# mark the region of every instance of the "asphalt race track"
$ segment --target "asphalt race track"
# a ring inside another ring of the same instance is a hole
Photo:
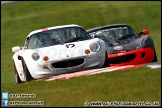
[[[120,66],[114,66],[105,68],[95,69],[82,71],[71,73],[58,75],[56,76],[52,76],[45,79],[43,79],[43,80],[48,81],[50,81],[58,79],[68,79],[70,78],[83,76],[88,75],[97,74],[105,72],[117,72],[117,70],[127,70],[140,67],[143,66],[150,67],[152,69],[156,69],[161,70],[161,63],[159,62],[152,62],[154,63],[150,63],[138,65],[134,65]],[[40,79],[38,80],[42,80],[42,79]]]

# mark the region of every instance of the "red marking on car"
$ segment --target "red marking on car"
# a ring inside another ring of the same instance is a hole
[[[125,47],[121,46],[116,46],[112,49],[117,50],[121,50]]]
[[[47,31],[49,29],[47,28],[43,28],[42,31]]]

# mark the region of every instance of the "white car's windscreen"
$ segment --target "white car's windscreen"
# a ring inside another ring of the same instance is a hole
[[[79,27],[67,27],[65,28],[61,28],[45,31],[33,34],[27,41],[27,48],[30,49],[34,49],[39,48],[46,47],[54,45],[62,44],[70,42],[81,41],[91,39],[91,38],[87,32],[83,29]]]

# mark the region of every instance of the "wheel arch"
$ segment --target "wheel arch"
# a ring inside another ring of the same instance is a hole
[[[23,59],[30,74],[33,78],[36,78],[36,74],[34,72],[38,70],[38,68],[37,61],[34,61],[32,58],[32,53],[34,52],[30,51],[27,51],[23,53],[21,59],[22,59]],[[21,60],[21,61],[22,61],[22,60]]]
[[[24,76],[22,64],[20,59],[18,58],[22,56],[15,54],[14,54],[12,59],[13,63],[14,64],[16,69],[21,81],[24,81]]]

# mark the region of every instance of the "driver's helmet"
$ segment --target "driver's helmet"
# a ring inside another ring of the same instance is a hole
[[[118,34],[119,38],[122,37],[123,37],[123,30],[121,28],[119,31],[118,29],[119,36]]]
[[[77,33],[76,29],[69,29],[69,31],[67,32],[69,32],[67,36],[68,36],[68,39],[72,39],[77,37],[77,35],[76,37]]]
[[[109,32],[108,30],[108,37],[109,41],[115,41],[116,39],[117,38],[114,30],[110,30]]]
[[[49,36],[47,35],[42,34],[38,34],[36,37],[34,44],[35,44],[36,48],[40,48],[44,46],[47,46],[52,45],[52,42]]]
[[[43,41],[38,35],[35,39],[33,45],[34,43],[35,48],[41,48],[44,42]]]

